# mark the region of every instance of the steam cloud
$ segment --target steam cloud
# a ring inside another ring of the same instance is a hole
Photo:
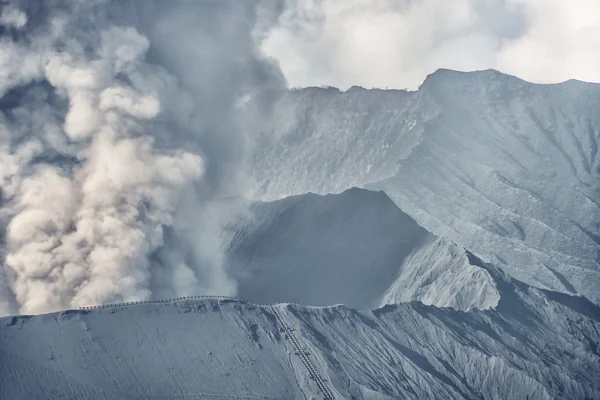
[[[2,2],[0,17],[0,219],[2,242],[0,276],[0,315],[17,312],[36,313],[69,307],[115,301],[129,301],[202,292],[232,294],[236,288],[224,271],[217,235],[223,212],[214,209],[214,198],[243,191],[244,176],[239,172],[253,119],[238,110],[239,100],[246,97],[267,98],[263,93],[283,87],[284,82],[277,69],[260,57],[253,42],[261,23],[267,23],[275,11],[251,2],[123,2],[103,0],[47,0]]]

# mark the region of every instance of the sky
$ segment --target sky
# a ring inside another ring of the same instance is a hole
[[[277,61],[290,87],[298,87],[327,85],[346,89],[352,85],[383,88],[417,89],[427,75],[440,68],[468,71],[492,68],[536,83],[554,83],[572,79],[600,82],[600,1],[594,0],[286,0],[286,8],[278,22],[265,37],[261,44],[263,51]]]

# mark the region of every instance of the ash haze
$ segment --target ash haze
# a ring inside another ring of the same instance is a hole
[[[255,194],[276,175],[261,181],[248,171],[247,159],[257,155],[251,150],[267,128],[261,125],[287,87],[318,85],[417,88],[428,73],[442,67],[466,70],[495,68],[535,82],[554,82],[571,78],[600,81],[599,41],[600,7],[595,0],[579,0],[576,7],[564,0],[271,0],[231,1],[3,0],[0,9],[0,315],[45,312],[83,305],[173,297],[194,294],[236,294],[236,282],[228,275],[220,235],[223,224],[246,210],[224,208],[223,197]],[[292,112],[276,118],[290,124]]]

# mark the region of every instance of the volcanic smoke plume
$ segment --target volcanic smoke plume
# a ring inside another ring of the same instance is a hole
[[[259,57],[252,40],[257,28],[272,12],[249,2],[222,3],[195,1],[165,2],[123,2],[99,0],[47,0],[43,1],[14,1],[0,4],[0,218],[2,240],[0,272],[0,315],[16,312],[36,313],[83,305],[148,299],[154,296],[210,293],[233,294],[236,285],[226,276],[218,243],[218,224],[209,205],[212,199],[242,191],[240,169],[251,121],[236,109],[241,98],[261,95],[257,91],[276,89],[284,83],[277,69]]]

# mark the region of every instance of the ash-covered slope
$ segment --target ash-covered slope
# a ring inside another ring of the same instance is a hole
[[[499,265],[512,275],[532,285],[568,293],[581,293],[596,302],[600,301],[600,156],[598,149],[600,138],[600,85],[571,81],[556,85],[536,85],[493,71],[465,73],[441,70],[428,77],[418,92],[353,89],[342,93],[335,89],[305,89],[289,92],[280,103],[273,124],[267,127],[252,162],[252,169],[262,186],[255,196],[266,199],[310,191],[319,193],[338,192],[353,185],[385,191],[399,207],[429,231],[448,238]]]
[[[501,295],[497,288],[494,280],[487,270],[473,263],[473,255],[468,251],[445,238],[431,237],[424,246],[413,251],[404,261],[398,272],[394,282],[379,299],[378,307],[402,302],[419,301],[427,305],[434,305],[438,307],[451,307],[458,310],[467,311],[474,308],[481,309],[496,308]]]
[[[191,398],[282,399],[323,398],[323,384],[335,399],[498,399],[591,399],[600,397],[600,385],[597,378],[600,373],[600,309],[585,299],[541,290],[505,278],[474,257],[472,262],[488,269],[503,294],[496,310],[465,312],[413,303],[390,306],[371,312],[359,312],[341,306],[314,308],[295,305],[259,306],[239,301],[213,299],[114,307],[91,311],[81,310],[29,317],[8,317],[0,319],[0,386],[3,400],[60,398],[95,399],[170,399]],[[302,348],[314,373],[326,380],[318,385],[313,381],[294,344]],[[280,316],[291,331],[283,334]]]
[[[471,265],[464,250],[450,241],[432,235],[399,209],[384,193],[353,188],[336,195],[321,196],[313,194],[299,195],[272,202],[252,203],[245,217],[227,226],[224,232],[230,276],[237,281],[239,296],[254,302],[265,303],[284,301],[320,306],[343,304],[353,308],[368,310],[387,304],[419,300],[427,304],[466,310],[474,307],[482,309],[494,307],[497,303],[499,295],[489,274],[484,269]]]

